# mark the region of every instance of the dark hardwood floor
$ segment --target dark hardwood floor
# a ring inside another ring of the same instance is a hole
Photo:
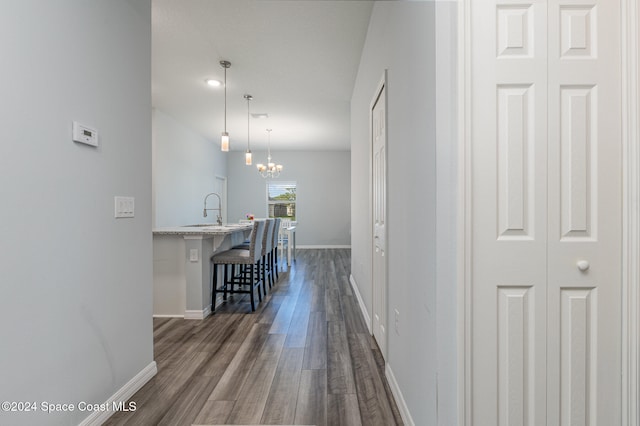
[[[384,375],[384,363],[378,347],[368,332],[349,282],[350,251],[343,249],[326,250],[300,250],[294,265],[280,273],[280,280],[252,314],[247,296],[230,298],[215,314],[202,321],[177,319],[154,319],[154,351],[159,373],[130,399],[138,404],[136,412],[116,413],[106,425],[262,425],[303,425],[332,426],[347,425],[382,426],[403,425]]]

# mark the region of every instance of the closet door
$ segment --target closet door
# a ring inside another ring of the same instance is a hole
[[[471,164],[472,168],[471,333],[471,419],[473,425],[612,425],[620,423],[621,285],[621,180],[619,3],[615,0],[471,2]]]
[[[567,1],[549,0],[549,27],[549,71],[549,144],[548,299],[548,425],[618,425],[621,420],[621,237],[622,197],[620,57],[620,29],[619,2],[615,0],[594,0]]]
[[[522,1],[471,1],[472,41],[472,232],[472,308],[471,389],[473,425],[543,425],[546,414],[546,385],[547,209],[547,6],[545,1],[534,1],[524,5]]]

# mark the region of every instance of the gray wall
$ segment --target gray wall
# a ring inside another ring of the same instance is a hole
[[[0,17],[0,49],[2,53],[0,111],[0,192],[2,207],[0,211],[0,324],[0,401],[25,401],[67,403],[102,403],[153,361],[152,330],[151,147],[151,11],[150,0],[4,0]],[[52,414],[40,412],[19,414],[0,412],[0,424],[23,425],[67,425],[79,423],[91,413],[77,411]],[[71,124],[74,119],[99,130],[99,149],[71,142]],[[135,196],[135,219],[114,219],[114,199],[114,195]]]
[[[214,182],[216,176],[227,176],[226,164],[227,154],[220,151],[220,144],[208,140],[160,110],[154,108],[153,115],[153,209],[154,227],[178,226],[199,223],[214,223],[217,212],[210,212],[207,218],[203,217],[204,198],[208,193],[215,192]],[[216,200],[210,197],[208,207],[217,206]]]
[[[456,285],[455,264],[456,138],[453,130],[455,106],[455,2],[375,2],[352,99],[351,115],[352,125],[351,177],[352,185],[352,274],[368,311],[372,312],[371,266],[370,162],[369,109],[377,86],[387,68],[388,137],[387,141],[388,159],[388,324],[394,324],[394,309],[400,312],[399,333],[388,325],[388,365],[394,376],[412,419],[418,425],[456,425]]]
[[[284,170],[277,180],[297,182],[297,212],[298,225],[296,230],[297,246],[347,246],[351,244],[350,233],[350,151],[283,151],[272,152],[273,159],[284,165]],[[266,152],[253,151],[254,166],[245,166],[243,152],[230,152],[227,163],[228,175],[229,223],[244,219],[247,213],[252,213],[259,217],[267,216],[266,180],[258,174],[255,164],[266,161]]]

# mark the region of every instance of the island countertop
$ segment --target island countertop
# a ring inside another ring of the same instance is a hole
[[[235,245],[242,244],[251,232],[254,224],[234,224],[220,225],[205,223],[188,226],[164,227],[153,228],[153,248],[154,316],[181,316],[187,319],[203,319],[211,313],[211,275],[210,259],[214,254],[230,249]]]
[[[214,235],[212,236],[220,235],[222,236],[231,234],[240,231],[244,231],[251,230],[253,226],[252,224],[229,224],[225,225],[207,224],[196,224],[198,225],[153,228],[152,232],[155,235]]]

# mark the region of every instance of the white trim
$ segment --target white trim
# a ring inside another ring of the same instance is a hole
[[[211,306],[209,305],[203,310],[185,310],[184,319],[191,320],[202,320],[209,316],[211,313]]]
[[[96,411],[92,413],[81,422],[78,426],[98,426],[104,423],[116,412],[112,410],[113,404],[124,403],[130,398],[150,380],[157,374],[157,366],[155,361],[153,361],[149,364],[107,400],[104,405],[110,408],[106,411]]]
[[[415,423],[412,418],[399,386],[389,364],[387,362],[385,370],[385,374],[389,384],[390,389],[394,397],[404,424],[407,426],[415,426]]]
[[[372,329],[371,318],[367,310],[366,306],[360,293],[357,285],[353,276],[350,274],[349,278],[352,288],[357,300],[369,332],[372,335]]]
[[[296,248],[298,250],[303,249],[351,249],[351,245],[297,245]]]
[[[623,271],[622,294],[622,382],[622,425],[629,426],[640,424],[639,386],[640,356],[638,349],[640,342],[640,331],[638,323],[640,319],[640,266],[638,260],[640,256],[640,207],[638,203],[640,167],[640,162],[638,142],[640,133],[639,108],[640,97],[638,83],[639,59],[638,21],[640,17],[636,0],[622,0],[621,5],[621,28],[622,76],[621,80],[622,100],[623,183],[623,226],[622,230],[623,242],[622,251]]]
[[[458,115],[457,119],[458,133],[458,182],[457,219],[458,223],[457,258],[457,286],[458,326],[457,339],[458,349],[457,353],[458,363],[458,425],[471,426],[471,415],[472,411],[471,396],[471,358],[472,348],[471,331],[472,297],[471,280],[472,266],[471,249],[472,245],[471,232],[472,209],[471,184],[472,167],[471,162],[471,142],[470,138],[471,126],[470,114],[471,102],[471,65],[470,12],[471,0],[461,0],[458,4],[458,62],[457,66],[458,90]]]
[[[179,314],[174,315],[156,314],[152,315],[153,318],[184,318],[184,315],[177,315]]]

